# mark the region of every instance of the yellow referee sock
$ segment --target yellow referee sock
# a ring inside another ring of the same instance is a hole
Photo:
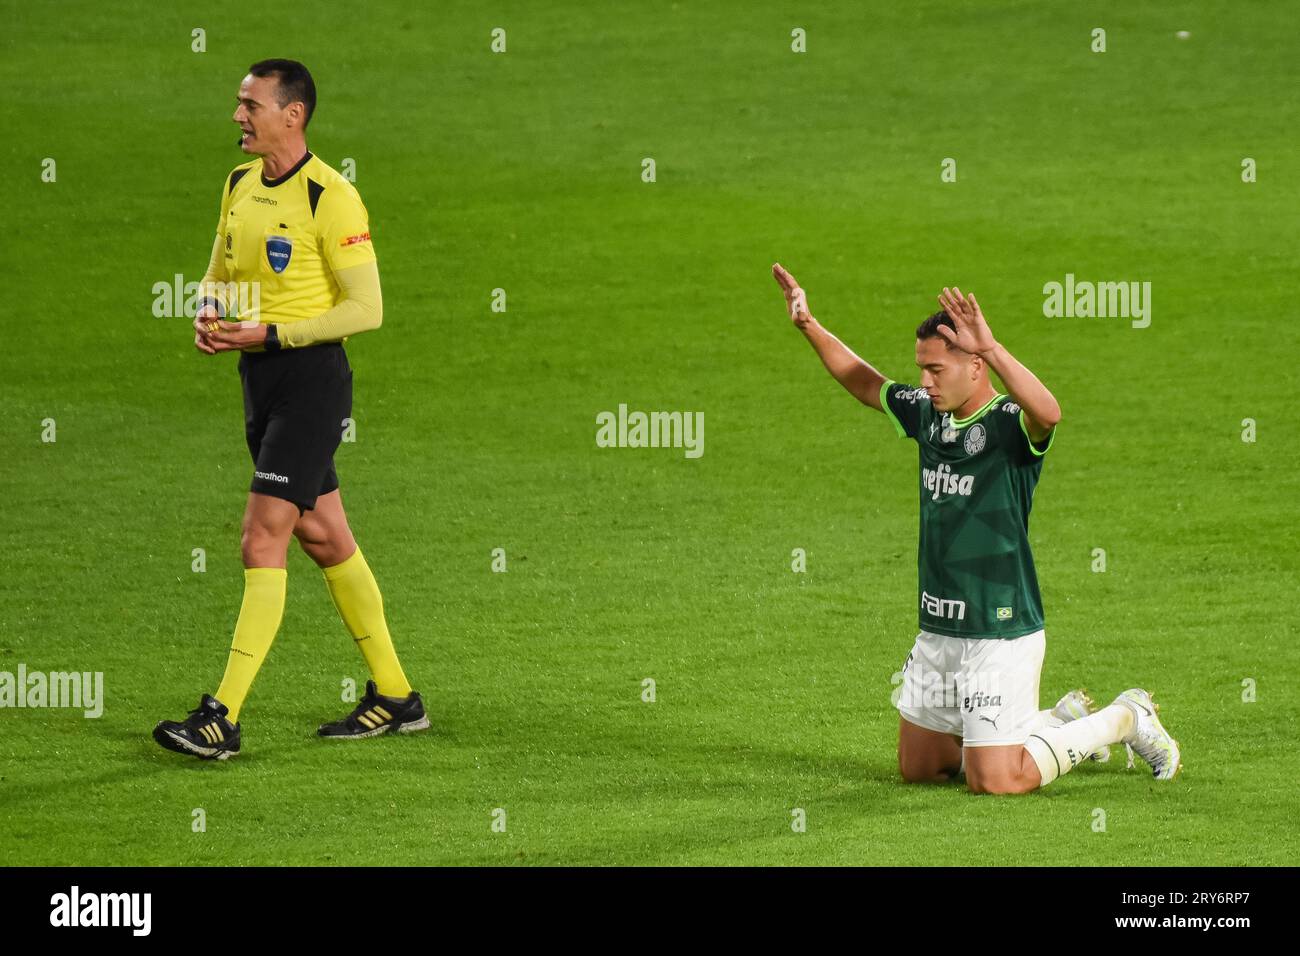
[[[255,677],[277,633],[284,610],[287,586],[287,571],[283,568],[247,568],[245,572],[245,590],[224,677],[215,697],[229,709],[228,720],[237,724],[240,710]]]
[[[361,651],[375,682],[379,695],[404,699],[412,690],[397,658],[383,612],[382,597],[372,573],[359,548],[343,563],[322,569],[332,597],[341,617]]]

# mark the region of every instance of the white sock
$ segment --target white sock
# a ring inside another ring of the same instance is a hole
[[[1134,718],[1131,709],[1121,704],[1112,704],[1091,715],[1056,727],[1041,727],[1033,730],[1024,745],[1040,770],[1041,780],[1040,786],[1045,786],[1061,775],[1067,773],[1103,745],[1119,743],[1132,729]]]
[[[1048,727],[1059,727],[1066,722],[1055,716],[1051,709],[1040,710],[1033,729],[1038,729]]]

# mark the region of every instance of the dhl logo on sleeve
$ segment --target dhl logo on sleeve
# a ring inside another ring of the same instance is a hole
[[[345,247],[358,243],[372,241],[369,231],[363,233],[341,239],[340,246]]]

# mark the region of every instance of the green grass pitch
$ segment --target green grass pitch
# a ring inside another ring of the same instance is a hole
[[[103,671],[106,705],[99,720],[65,709],[0,709],[0,840],[6,864],[1278,864],[1296,859],[1298,479],[1291,411],[1300,381],[1294,319],[1297,61],[1286,2],[1160,4],[457,4],[430,11],[405,4],[35,5],[10,10],[4,40],[6,223],[0,498],[4,503],[0,671]],[[331,166],[351,157],[370,215],[387,300],[383,329],[351,340],[358,433],[337,455],[346,505],[384,593],[394,640],[434,722],[427,734],[331,746],[313,737],[318,721],[342,715],[341,681],[366,675],[314,565],[293,552],[285,621],[243,714],[244,753],[221,765],[162,752],[148,736],[157,719],[179,717],[220,680],[241,591],[237,530],[249,479],[235,358],[198,355],[185,319],[152,317],[153,283],[202,275],[225,173],[242,160],[229,117],[247,64],[270,55],[306,61],[321,91],[308,142]],[[1185,772],[1168,786],[1116,764],[1083,767],[1033,796],[1004,799],[899,783],[891,680],[915,637],[916,453],[882,418],[841,392],[791,325],[768,267],[779,259],[800,279],[820,320],[894,379],[914,380],[912,331],[947,283],[977,291],[995,334],[1057,394],[1065,415],[1037,491],[1031,531],[1048,620],[1042,704],[1082,683],[1102,702],[1134,684],[1152,688],[1185,752]],[[706,452],[596,448],[595,415],[618,408],[704,411]],[[1152,321],[1043,317],[1044,283],[1078,279],[1152,282]],[[494,27],[507,30],[507,52],[489,51]],[[792,29],[806,30],[807,53],[791,52]],[[940,182],[943,159],[956,159],[957,182]],[[192,549],[206,549],[207,572],[191,571]]]

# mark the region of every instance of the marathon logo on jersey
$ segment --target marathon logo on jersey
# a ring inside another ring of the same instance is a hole
[[[266,247],[267,259],[273,271],[278,274],[283,273],[289,264],[292,252],[292,239],[287,236],[278,235],[266,237]]]
[[[921,480],[924,489],[931,492],[932,500],[937,500],[941,494],[955,494],[963,496],[968,496],[972,493],[974,476],[962,475],[952,472],[951,467],[945,463],[939,465],[937,469],[929,469],[923,468]]]
[[[272,472],[254,471],[255,478],[263,480],[270,481],[282,484],[289,484],[290,478]]]
[[[966,602],[955,599],[946,599],[930,595],[923,590],[920,597],[920,605],[922,610],[929,615],[946,619],[964,620],[966,609]]]

